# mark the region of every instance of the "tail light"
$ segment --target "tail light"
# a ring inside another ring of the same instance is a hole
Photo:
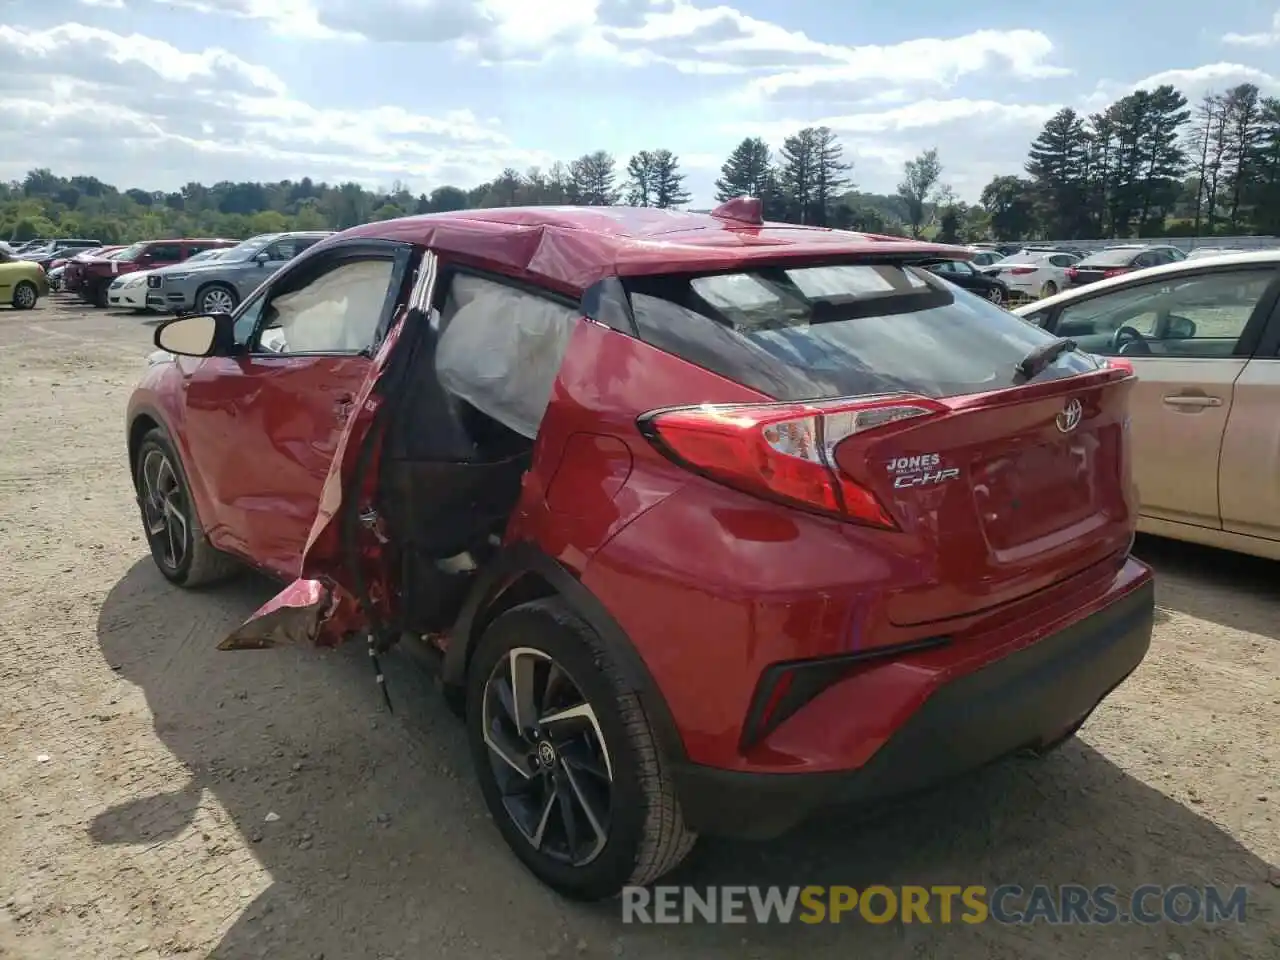
[[[1014,275],[1027,275],[1035,272],[1037,268],[1032,266],[1021,266],[1012,268],[1010,272]]]
[[[1119,267],[1105,270],[1103,274],[1104,279],[1122,275],[1130,272],[1132,268],[1128,267]]]
[[[1102,365],[1107,368],[1121,370],[1130,375],[1135,375],[1135,369],[1130,361],[1126,359],[1117,357],[1101,357]]]
[[[945,413],[946,406],[920,396],[894,395],[862,398],[790,403],[707,405],[655,411],[639,419],[640,429],[655,446],[673,461],[715,481],[745,492],[851,522],[896,530],[897,524],[872,491],[852,481],[836,468],[832,451],[844,439],[906,420]]]
[[[1069,267],[1066,271],[1067,278],[1074,281],[1078,278],[1078,270],[1074,267]]]

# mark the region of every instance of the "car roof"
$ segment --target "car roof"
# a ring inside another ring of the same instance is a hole
[[[1017,307],[1012,312],[1023,316],[1060,305],[1091,297],[1099,293],[1114,289],[1143,283],[1155,279],[1211,271],[1216,272],[1232,266],[1271,265],[1280,267],[1280,248],[1246,253],[1229,254],[1214,258],[1211,263],[1184,260],[1145,269],[1102,280]]]
[[[312,248],[316,250],[352,238],[383,239],[425,245],[464,263],[576,294],[607,277],[742,269],[768,261],[845,257],[863,254],[930,256],[967,260],[973,254],[962,247],[823,228],[761,221],[751,215],[760,209],[744,199],[726,203],[710,214],[641,207],[512,207],[420,215],[362,225],[338,234]]]

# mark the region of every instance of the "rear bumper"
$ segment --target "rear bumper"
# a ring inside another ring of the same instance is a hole
[[[1076,730],[1101,702],[1135,670],[1149,649],[1154,617],[1154,585],[1148,574],[1141,584],[1096,613],[937,689],[859,769],[829,773],[762,774],[728,771],[689,763],[677,765],[675,772],[683,813],[690,827],[700,833],[764,840],[786,832],[821,807],[843,804],[864,804],[921,790],[1021,750],[1049,747]]]

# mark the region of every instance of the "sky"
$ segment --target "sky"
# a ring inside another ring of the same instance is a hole
[[[400,181],[417,194],[447,183],[469,188],[511,167],[523,170],[605,148],[623,164],[637,150],[667,148],[679,155],[696,206],[711,204],[718,169],[738,140],[759,134],[774,146],[803,126],[826,124],[840,135],[858,189],[892,193],[906,160],[933,146],[939,150],[945,182],[971,202],[994,175],[1020,172],[1030,142],[1046,119],[1064,105],[1091,112],[1136,88],[1172,82],[1193,99],[1247,80],[1280,95],[1280,4],[1275,0],[1132,0],[1123,6],[1091,0],[1056,5],[1009,0],[964,4],[939,0],[614,0],[0,0],[0,179],[20,178],[32,167],[48,167],[61,175],[89,174],[123,188],[171,190],[191,180],[355,180],[375,189]]]

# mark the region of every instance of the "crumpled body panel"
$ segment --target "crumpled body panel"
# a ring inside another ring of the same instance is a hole
[[[517,207],[430,214],[362,225],[339,234],[317,246],[355,237],[377,238],[424,245],[451,260],[500,273],[576,296],[606,277],[714,271],[782,257],[795,258],[890,255],[935,256],[969,259],[973,254],[959,247],[830,229],[773,223],[757,226],[709,216],[654,208],[610,207]]]

